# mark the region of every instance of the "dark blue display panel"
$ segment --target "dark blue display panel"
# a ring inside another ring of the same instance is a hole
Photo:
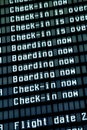
[[[37,0],[1,0],[0,3],[0,66],[0,130],[23,130],[34,129],[61,130],[87,130],[87,0],[43,0],[45,1]]]

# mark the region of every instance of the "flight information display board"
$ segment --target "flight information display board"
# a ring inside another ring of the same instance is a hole
[[[23,0],[0,0],[0,130],[17,130],[40,129],[53,130],[87,130],[87,0]]]

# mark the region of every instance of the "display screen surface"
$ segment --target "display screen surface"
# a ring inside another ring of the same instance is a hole
[[[0,0],[0,130],[23,130],[34,129],[59,130],[87,130],[87,0],[23,0]]]

